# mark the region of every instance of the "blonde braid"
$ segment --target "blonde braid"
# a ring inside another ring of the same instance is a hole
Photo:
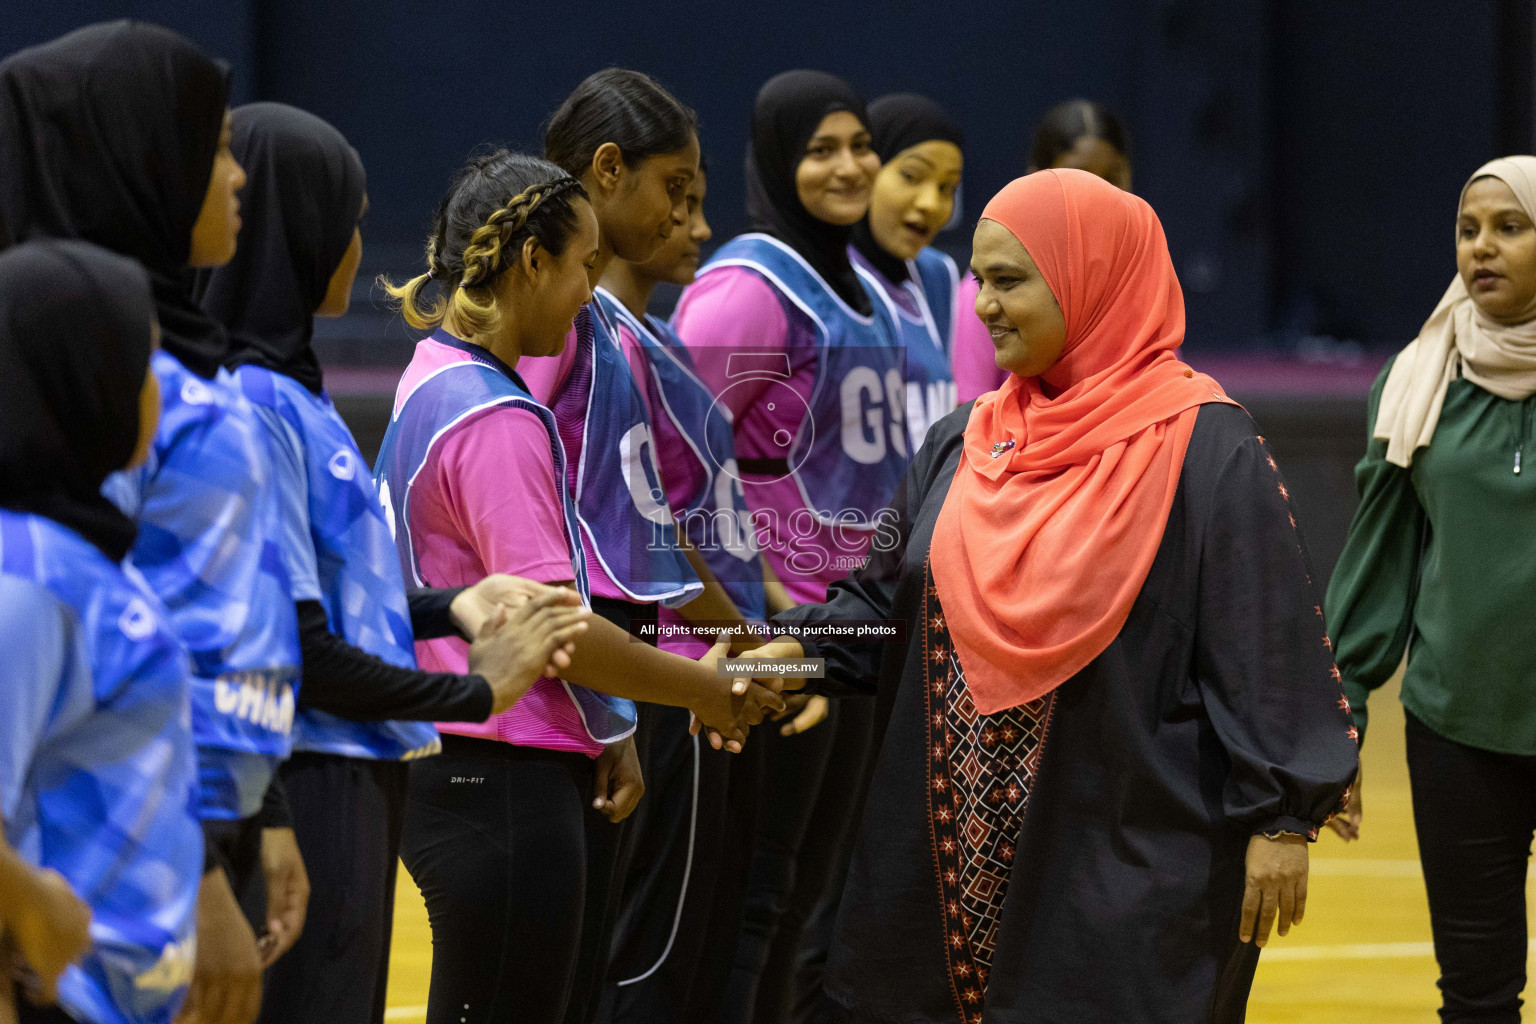
[[[549,199],[573,191],[585,195],[579,180],[565,175],[523,190],[491,213],[484,223],[473,231],[457,263],[461,266],[456,284],[451,280],[455,273],[451,253],[444,259],[447,199],[439,214],[439,224],[425,246],[428,272],[398,286],[380,274],[379,282],[396,302],[408,324],[418,329],[429,329],[442,323],[451,311],[454,321],[473,334],[494,333],[501,319],[491,285],[510,260],[515,261],[521,252],[512,248],[513,241],[529,229],[529,218]],[[438,296],[429,304],[422,302],[422,293],[432,280],[448,290],[447,301]]]
[[[428,272],[410,279],[403,284],[397,284],[385,274],[379,274],[375,281],[383,288],[409,325],[417,330],[430,330],[440,325],[446,316],[448,305],[441,297],[434,297],[429,304],[422,303],[422,293],[430,282],[444,277],[445,271],[438,259],[439,242],[435,232],[426,242],[426,260]]]
[[[500,262],[504,245],[522,229],[549,191],[549,185],[541,185],[524,190],[490,215],[485,224],[472,235],[462,257],[465,268],[460,283],[461,288],[483,286],[502,269]]]

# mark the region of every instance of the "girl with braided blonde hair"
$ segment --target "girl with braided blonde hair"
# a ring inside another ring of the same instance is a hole
[[[564,249],[555,232],[571,232],[577,225],[576,201],[587,199],[579,181],[565,174],[528,186],[496,206],[487,218],[477,217],[479,203],[453,202],[475,178],[492,177],[497,167],[533,159],[501,150],[473,159],[461,172],[439,210],[426,250],[427,271],[399,286],[384,281],[387,292],[398,302],[403,318],[415,329],[431,330],[451,319],[473,335],[496,335],[501,319],[494,291],[498,276],[523,255],[515,240],[530,246],[540,246],[558,258]],[[445,294],[425,303],[422,294],[434,280]],[[456,250],[450,241],[462,235],[463,241]],[[538,350],[527,355],[549,354]]]
[[[635,699],[686,707],[739,747],[747,727],[783,703],[768,689],[743,686],[740,694],[714,672],[723,643],[698,662],[660,652],[595,615],[559,678],[541,678],[511,709],[480,724],[441,723],[443,755],[413,763],[401,857],[425,895],[433,930],[434,956],[428,1019],[452,1019],[471,1006],[482,1020],[563,1021],[580,976],[579,955],[595,944],[587,917],[601,917],[612,869],[610,822],[630,812],[642,791],[631,744]],[[435,332],[421,341],[397,391],[393,415],[379,455],[376,477],[404,572],[414,586],[453,587],[501,571],[589,594],[587,560],[579,538],[581,524],[567,486],[564,448],[553,414],[530,394],[517,368],[525,357],[559,354],[578,314],[593,297],[589,276],[599,251],[598,223],[584,186],[556,166],[538,158],[499,150],[472,160],[452,183],[428,239],[428,272],[402,285],[385,284],[410,324]],[[459,639],[437,639],[416,645],[422,668],[462,672],[467,646]],[[429,285],[440,286],[441,296],[428,300]]]

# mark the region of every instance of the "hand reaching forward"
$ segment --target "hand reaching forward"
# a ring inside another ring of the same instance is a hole
[[[554,659],[587,628],[590,613],[578,604],[572,606],[566,598],[564,589],[545,587],[543,593],[512,608],[500,604],[483,622],[469,651],[468,666],[470,673],[483,675],[493,690],[493,715],[508,709],[529,690],[539,677],[558,673]]]
[[[580,596],[573,587],[553,586],[506,574],[492,574],[459,593],[450,605],[450,615],[465,638],[475,639],[498,605],[514,610],[536,599],[556,595],[555,604],[573,608],[581,607]],[[574,647],[569,641],[554,650],[544,675],[553,676],[569,666]]]
[[[779,636],[770,642],[752,650],[741,653],[738,657],[754,659],[797,660],[805,657],[804,648],[799,641],[787,636]],[[764,677],[763,681],[769,684],[777,691],[803,689],[808,681],[803,677],[776,676]]]

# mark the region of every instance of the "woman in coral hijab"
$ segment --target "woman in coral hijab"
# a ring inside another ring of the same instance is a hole
[[[830,695],[875,687],[891,713],[848,882],[826,982],[827,996],[870,1022],[1241,1022],[1260,947],[1304,916],[1309,842],[1342,801],[1358,760],[1313,576],[1279,470],[1247,414],[1175,355],[1184,335],[1184,304],[1159,221],[1144,201],[1080,170],[1046,170],[1012,182],[988,205],[976,230],[971,268],[981,283],[976,305],[1011,373],[1003,387],[934,424],[895,501],[901,542],[879,545],[862,571],[830,588],[826,604],[802,605],[777,617],[783,633],[761,655],[825,657],[826,677],[809,683]],[[902,647],[804,633],[830,620],[903,620]]]

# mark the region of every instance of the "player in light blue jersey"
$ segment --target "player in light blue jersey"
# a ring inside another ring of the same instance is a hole
[[[281,514],[272,534],[292,583],[301,625],[303,685],[294,726],[294,758],[280,769],[310,885],[307,919],[299,942],[269,970],[261,1019],[284,1024],[366,1024],[382,1020],[394,883],[408,763],[441,749],[432,721],[482,721],[520,698],[554,658],[567,665],[566,641],[584,628],[585,613],[575,593],[497,576],[471,587],[407,595],[389,522],[363,457],[328,397],[311,343],[313,316],[345,313],[360,256],[359,220],[366,204],[363,164],[338,131],[317,117],[281,104],[261,103],[237,108],[232,117],[234,154],[249,173],[239,251],[230,264],[200,276],[195,291],[208,312],[227,326],[231,339],[230,363],[272,449]],[[468,674],[417,671],[413,640],[453,633],[475,638],[495,601],[528,599],[471,646]]]
[[[90,907],[90,945],[78,962],[58,974],[59,960],[37,963],[39,985],[18,1005],[21,1021],[73,1020],[90,1024],[170,1024],[186,994],[195,949],[193,916],[203,864],[202,837],[196,815],[187,658],[156,596],[120,562],[134,539],[134,524],[99,494],[108,472],[143,460],[159,413],[156,377],[148,371],[156,324],[148,281],[137,263],[83,242],[53,241],[23,244],[0,254],[0,499],[0,686],[0,810],[7,844],[31,865],[57,872]],[[58,940],[39,942],[34,926],[13,933],[45,957]],[[55,994],[61,1008],[38,1008],[31,999]]]
[[[198,802],[210,856],[199,902],[197,975],[189,999],[212,1024],[249,1024],[260,1006],[261,960],[255,933],[240,912],[231,884],[262,870],[258,812],[278,762],[288,753],[299,668],[298,627],[281,560],[265,540],[271,524],[271,457],[249,406],[220,367],[226,343],[222,327],[201,313],[189,293],[188,268],[226,263],[234,252],[243,173],[227,147],[228,70],[176,33],[140,22],[96,24],[10,56],[0,69],[0,238],[82,238],[138,260],[149,276],[163,341],[151,364],[166,406],[146,464],[109,481],[107,495],[141,527],[129,557],[168,610],[172,627],[192,657],[191,707],[198,759]],[[297,846],[290,843],[286,863],[297,866]]]

